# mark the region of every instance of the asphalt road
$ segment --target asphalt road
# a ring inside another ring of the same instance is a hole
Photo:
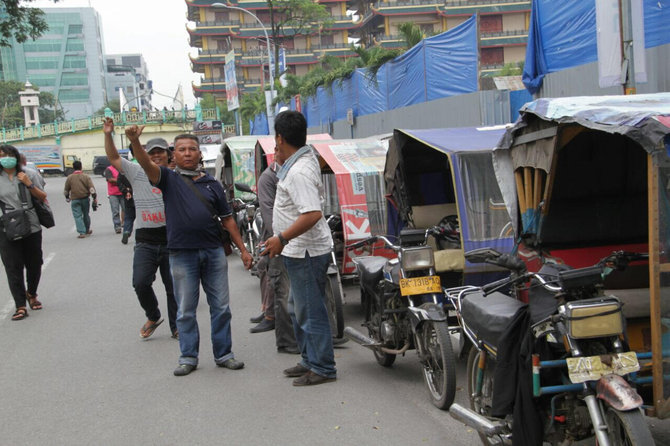
[[[281,371],[296,364],[298,356],[276,353],[273,333],[249,334],[249,318],[258,314],[260,303],[258,280],[245,271],[237,256],[229,256],[233,339],[233,349],[237,358],[246,362],[244,370],[232,371],[215,367],[211,352],[207,304],[203,298],[198,313],[201,332],[200,366],[186,378],[173,375],[180,351],[165,322],[148,341],[139,339],[139,330],[145,319],[131,286],[132,240],[124,246],[113,229],[103,178],[93,178],[102,198],[102,207],[92,215],[93,236],[78,240],[70,210],[62,197],[63,177],[47,178],[47,191],[56,216],[57,227],[44,231],[44,265],[39,295],[45,309],[32,312],[25,321],[10,322],[14,307],[4,274],[0,274],[0,445],[171,445],[175,444],[326,445],[373,444],[472,445],[479,443],[475,433],[430,404],[415,354],[412,350],[388,369],[377,365],[371,352],[351,342],[336,350],[338,379],[335,383],[307,388],[295,388]],[[357,287],[347,288],[345,312],[348,325],[357,326],[361,319]],[[467,403],[463,389],[465,364],[459,363],[457,402]],[[162,310],[166,314],[164,291],[160,282],[156,285]]]

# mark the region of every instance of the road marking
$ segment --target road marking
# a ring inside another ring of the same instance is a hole
[[[0,311],[0,320],[6,319],[15,308],[15,304],[13,299],[7,303]],[[47,255],[47,257],[43,259],[42,272],[46,268],[51,261],[52,261],[56,254],[55,252],[52,252]]]

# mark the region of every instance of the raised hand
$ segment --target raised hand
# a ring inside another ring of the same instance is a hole
[[[114,129],[114,123],[112,118],[108,117],[105,117],[103,123],[103,131],[105,134],[109,134],[113,133]]]
[[[139,138],[143,131],[145,127],[146,126],[142,126],[132,125],[128,127],[126,127],[125,132],[126,136],[132,141],[139,140]]]

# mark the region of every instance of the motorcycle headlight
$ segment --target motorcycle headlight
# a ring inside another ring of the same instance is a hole
[[[253,205],[247,205],[246,209],[247,217],[252,218],[253,218],[255,211],[255,206]]]
[[[423,246],[419,247],[401,248],[401,262],[402,268],[406,271],[411,271],[423,269],[428,269],[434,267],[434,257],[432,248],[428,246]]]
[[[599,298],[570,302],[565,305],[565,314],[567,319],[569,336],[576,339],[585,338],[589,338],[620,335],[623,331],[623,318],[621,309],[621,305],[618,299],[614,297]]]

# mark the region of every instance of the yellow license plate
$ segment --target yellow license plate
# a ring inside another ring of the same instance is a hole
[[[622,353],[598,356],[567,358],[568,371],[570,379],[573,383],[579,383],[598,380],[603,376],[610,374],[625,375],[639,370],[640,366],[635,352],[627,352]]]
[[[440,293],[442,292],[440,279],[439,276],[426,276],[422,277],[400,279],[400,285],[401,295],[405,296],[432,293]]]

